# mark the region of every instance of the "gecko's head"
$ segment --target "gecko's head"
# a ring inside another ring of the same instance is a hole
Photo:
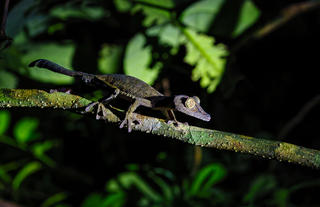
[[[184,95],[178,95],[174,97],[175,110],[176,110],[183,113],[205,121],[210,121],[211,117],[209,114],[204,111],[200,105],[200,99],[196,96],[191,97]]]

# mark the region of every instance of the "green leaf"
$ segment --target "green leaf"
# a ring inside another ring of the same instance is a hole
[[[214,20],[225,0],[203,0],[195,3],[194,3],[185,10],[182,14],[180,18],[183,23],[189,27],[190,27],[198,31],[205,32],[207,32]]]
[[[282,189],[284,188],[280,189],[277,189],[274,194],[274,197],[273,201],[275,202],[276,206],[280,207],[284,207],[288,206],[288,201],[290,194],[290,190],[286,189]]]
[[[98,66],[99,71],[103,73],[104,74],[111,74],[116,73],[119,69],[121,65],[123,48],[121,46],[117,46],[103,45],[102,48],[99,53]]]
[[[107,195],[104,199],[103,203],[103,207],[120,207],[124,206],[125,202],[125,194],[122,192],[117,192],[119,193],[114,193]]]
[[[39,137],[37,135],[35,132],[39,124],[39,123],[38,119],[33,118],[29,117],[25,117],[18,121],[14,128],[13,133],[16,140],[20,143],[25,143],[27,142],[35,139]]]
[[[14,190],[18,190],[21,184],[27,177],[40,170],[42,166],[39,162],[30,162],[21,169],[17,174],[14,179],[12,183],[12,186]]]
[[[18,84],[18,80],[17,80],[16,76],[11,73],[4,71],[0,71],[0,88],[10,88],[8,89],[16,88],[17,84]]]
[[[197,195],[201,197],[205,197],[210,196],[210,190],[214,184],[215,184],[221,180],[226,176],[226,170],[221,164],[215,163],[207,166],[203,168],[199,171],[195,177],[195,178],[191,185],[190,189],[188,193],[189,196],[193,196]]]
[[[116,9],[120,12],[126,12],[130,10],[132,6],[132,3],[128,0],[114,0],[114,2]]]
[[[56,164],[52,159],[45,154],[45,152],[51,149],[56,143],[54,141],[50,140],[49,141],[39,142],[41,143],[36,143],[33,145],[32,146],[32,151],[35,157],[42,161],[46,164],[51,167],[54,167]]]
[[[103,205],[103,196],[99,194],[95,193],[90,194],[86,199],[85,199],[81,205],[81,207],[106,207],[104,206]]]
[[[253,24],[257,21],[260,15],[260,11],[254,4],[251,0],[245,0],[240,11],[240,16],[239,16],[237,24],[233,32],[232,36],[235,37],[236,37],[242,33]]]
[[[10,124],[10,113],[7,111],[0,111],[0,135],[4,134],[8,128]]]
[[[168,46],[172,47],[171,52],[170,50],[171,55],[175,55],[178,51],[178,48],[182,41],[183,40],[181,32],[178,27],[171,24],[165,24],[163,25],[158,25],[151,27],[147,30],[147,34],[150,36],[158,36],[160,44],[164,45],[165,46],[169,45]]]
[[[6,170],[1,167],[3,166],[0,166],[0,180],[6,183],[9,183],[11,181],[11,177],[7,172]]]
[[[162,65],[161,63],[157,63],[153,68],[149,68],[150,62],[151,64],[152,58],[151,47],[149,46],[145,46],[146,42],[146,38],[142,34],[138,34],[132,38],[128,44],[128,45],[125,52],[124,65],[124,70],[127,75],[133,76],[138,78],[142,80],[151,85],[155,81],[158,76],[160,69]]]
[[[66,199],[67,198],[67,194],[63,192],[59,193],[58,193],[51,196],[44,201],[41,205],[41,207],[48,207],[53,206],[53,205],[58,203]]]
[[[47,59],[57,63],[67,68],[71,68],[72,58],[75,48],[74,44],[61,44],[46,42],[48,43],[40,43],[31,45],[28,49],[29,52],[23,56],[23,61],[26,66],[31,62],[37,59]],[[61,84],[69,84],[73,81],[72,77],[60,74],[47,70],[34,67],[35,68],[28,68],[29,74],[32,79],[48,83]]]
[[[269,175],[262,175],[258,177],[252,182],[252,183],[248,193],[244,196],[243,201],[243,202],[248,203],[253,203],[258,197],[267,193],[274,189],[276,185],[276,181],[274,177]]]
[[[154,201],[158,201],[162,199],[161,198],[146,182],[135,173],[133,172],[125,172],[127,173],[122,173],[118,178],[120,184],[126,189],[128,189],[134,186],[139,190],[148,198]]]
[[[6,30],[8,35],[11,37],[13,37],[19,33],[23,28],[28,20],[28,18],[26,14],[29,9],[34,6],[37,2],[38,1],[32,0],[22,0],[14,6],[15,7],[11,9],[8,15],[7,24]]]
[[[99,7],[95,6],[95,7],[84,4],[83,3],[81,7],[75,7],[74,5],[70,4],[60,4],[50,10],[50,14],[51,16],[65,20],[72,18],[76,18],[90,20],[96,20],[100,19],[104,17],[105,13],[102,7]]]
[[[28,18],[28,22],[27,20],[26,24],[25,24],[28,30],[28,35],[31,35],[29,36],[34,37],[42,33],[46,32],[47,28],[47,26],[46,22],[48,21],[49,17],[46,15],[41,15],[37,13],[30,15]]]
[[[192,72],[192,80],[196,81],[200,80],[201,87],[206,88],[209,93],[213,93],[220,82],[225,69],[226,59],[228,52],[223,44],[219,44],[215,45],[214,42],[215,41],[213,37],[202,34],[199,34],[194,31],[190,29],[182,29],[185,35],[187,53],[185,58],[185,62],[195,67]]]
[[[169,184],[164,181],[164,179],[163,179],[159,176],[158,176],[153,173],[149,173],[149,175],[154,182],[158,185],[162,192],[162,197],[166,200],[173,200],[174,197],[173,190]]]
[[[143,3],[140,4],[136,4],[133,9],[133,13],[138,12],[136,11],[141,11],[145,14],[145,18],[143,22],[144,27],[148,27],[154,24],[162,24],[162,23],[170,21],[171,16],[170,11],[166,10],[174,7],[174,3],[173,0],[160,0],[162,1],[156,0],[142,0],[138,1]],[[158,7],[163,7],[161,8],[156,8]]]

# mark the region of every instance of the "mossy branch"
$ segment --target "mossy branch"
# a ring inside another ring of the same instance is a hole
[[[192,144],[204,147],[208,147],[245,153],[265,158],[274,159],[295,163],[315,168],[320,168],[320,151],[299,146],[283,142],[267,140],[259,138],[255,138],[231,133],[185,125],[174,126],[173,124],[168,124],[165,120],[145,116],[138,114],[134,114],[134,118],[140,122],[140,124],[134,125],[131,129],[139,131],[177,139]],[[40,90],[30,89],[0,89],[0,109],[16,107],[57,108],[84,113],[84,109],[91,101],[79,96],[60,92],[50,93]],[[120,122],[120,118],[110,110],[107,111],[106,121],[112,123]]]

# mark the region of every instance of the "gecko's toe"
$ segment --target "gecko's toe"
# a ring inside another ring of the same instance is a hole
[[[94,102],[90,103],[87,107],[86,105],[85,112],[88,112],[86,113],[91,112],[92,112],[95,105],[96,107],[96,105],[100,103],[98,102]]]
[[[119,127],[119,128],[123,128],[126,124],[127,126],[129,134],[132,130],[132,125],[135,124],[139,124],[141,123],[137,120],[130,118],[125,118],[121,123]]]
[[[119,128],[123,128],[126,124],[128,129],[129,134],[132,130],[131,127],[131,123],[128,119],[124,119],[126,120],[123,120],[119,127]]]
[[[167,124],[171,125],[169,124],[172,124],[176,127],[178,127],[182,125],[187,125],[188,127],[188,123],[186,121],[185,123],[179,122],[175,120],[169,120],[168,119]]]

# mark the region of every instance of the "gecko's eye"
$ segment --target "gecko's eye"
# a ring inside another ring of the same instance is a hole
[[[200,104],[200,100],[199,97],[195,96],[193,96],[193,98],[196,102],[196,103]]]
[[[188,97],[186,101],[185,102],[185,106],[190,109],[194,107],[196,103],[195,102],[194,98],[189,97],[189,99]]]

